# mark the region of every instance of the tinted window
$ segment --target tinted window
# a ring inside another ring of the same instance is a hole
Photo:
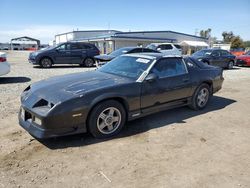
[[[181,49],[181,46],[176,44],[173,45],[178,49]]]
[[[70,50],[70,44],[63,44],[59,46],[55,49],[60,50]]]
[[[231,55],[229,52],[225,51],[221,51],[221,55],[223,56],[227,56]]]
[[[145,48],[144,47],[143,52],[151,52],[158,53],[160,52],[150,49]]]
[[[82,49],[90,49],[92,47],[86,44],[79,44],[81,50]]]
[[[132,49],[133,48],[125,47],[123,48],[121,48],[110,53],[109,55],[116,57],[126,53]]]
[[[216,57],[220,56],[220,52],[218,51],[213,51],[212,54],[212,56]]]
[[[162,49],[160,50],[168,50],[173,49],[172,45],[170,44],[163,44],[165,45],[160,45],[157,47]]]
[[[79,47],[77,44],[71,44],[71,50],[75,50],[80,48]]]
[[[167,59],[163,59],[159,60],[153,68],[152,71],[153,72],[159,76],[160,78],[162,77],[166,77],[179,75],[187,73],[186,67],[185,66],[182,60],[183,59],[177,58],[165,58]]]
[[[132,50],[127,53],[141,53],[142,52],[142,48],[136,48]]]
[[[212,51],[210,50],[201,50],[196,52],[192,55],[195,56],[207,56],[211,55]]]

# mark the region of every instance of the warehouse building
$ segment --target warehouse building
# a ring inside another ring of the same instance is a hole
[[[63,42],[72,41],[78,41],[89,42],[95,44],[99,48],[102,53],[108,53],[122,47],[133,46],[138,46],[145,47],[151,43],[160,43],[164,42],[177,43],[183,45],[184,53],[186,54],[198,50],[202,48],[208,48],[208,43],[207,45],[208,39],[206,38],[200,37],[193,35],[182,33],[171,31],[148,31],[128,32],[124,32],[113,30],[91,30],[89,31],[74,31],[66,33],[59,34],[55,36],[55,43],[58,44]]]

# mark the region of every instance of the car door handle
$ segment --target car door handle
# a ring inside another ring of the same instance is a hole
[[[71,54],[71,52],[66,52],[66,54]]]

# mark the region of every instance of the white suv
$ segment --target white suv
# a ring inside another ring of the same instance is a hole
[[[171,43],[152,43],[146,47],[148,48],[159,51],[162,53],[166,54],[167,55],[182,55],[182,50],[180,45]]]

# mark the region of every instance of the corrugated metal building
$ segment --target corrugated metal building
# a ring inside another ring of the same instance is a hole
[[[195,41],[208,42],[207,38],[200,37],[193,35],[178,32],[170,31],[148,31],[128,32],[124,32],[113,30],[91,30],[89,31],[74,31],[66,33],[59,34],[55,36],[55,40],[56,44],[63,42],[70,41],[81,41],[93,43],[98,47],[102,53],[107,53],[113,51],[122,47],[131,46],[140,46],[144,47],[151,43],[169,42],[176,43],[180,43],[184,41]]]

